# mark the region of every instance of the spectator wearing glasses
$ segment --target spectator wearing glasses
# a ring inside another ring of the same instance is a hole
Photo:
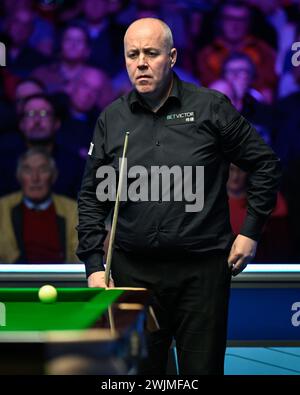
[[[255,66],[250,57],[242,53],[234,53],[225,60],[222,69],[222,76],[232,87],[234,91],[234,105],[241,114],[250,122],[269,145],[272,145],[273,131],[274,127],[273,122],[273,107],[263,101],[263,96],[254,87],[254,82],[257,72]]]
[[[19,158],[17,170],[17,177],[22,190],[11,194],[0,199],[0,263],[50,263],[77,262],[75,251],[77,243],[75,228],[77,221],[77,214],[76,203],[71,199],[52,193],[52,186],[57,176],[57,169],[54,161],[46,150],[39,148],[31,148]]]
[[[0,100],[0,115],[1,119],[0,130],[3,133],[2,138],[2,143],[6,136],[10,137],[10,133],[18,129],[17,118],[22,112],[23,104],[26,98],[30,96],[35,94],[39,94],[44,92],[44,87],[42,83],[32,78],[28,78],[23,80],[18,81],[14,90],[13,91],[13,96],[11,101],[5,100]]]
[[[2,181],[0,185],[0,196],[18,190],[18,184],[15,175],[17,159],[23,152],[32,147],[42,147],[51,154],[57,164],[58,172],[58,176],[56,181],[53,186],[53,190],[58,193],[72,197],[76,197],[80,185],[84,164],[83,160],[74,152],[69,147],[56,143],[56,135],[59,130],[61,123],[59,115],[51,98],[44,95],[35,95],[26,99],[23,107],[23,111],[19,119],[19,133],[12,133],[4,140],[0,141],[0,170],[2,177]]]

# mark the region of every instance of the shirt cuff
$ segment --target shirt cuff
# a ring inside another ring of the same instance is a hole
[[[248,215],[245,220],[243,225],[239,233],[240,234],[250,238],[256,241],[260,239],[266,219],[256,218],[252,217]]]
[[[87,258],[85,260],[86,278],[87,278],[93,273],[99,271],[105,271],[105,268],[103,262],[103,255],[99,253],[94,253],[96,254],[91,255]]]

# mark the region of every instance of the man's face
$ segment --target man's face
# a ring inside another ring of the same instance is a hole
[[[171,50],[167,47],[164,32],[161,26],[157,23],[138,23],[131,26],[126,33],[124,43],[125,56],[127,71],[132,84],[140,94],[152,95],[164,91],[165,85],[169,82],[171,71],[171,67],[175,64],[176,58],[176,49],[172,48]]]
[[[79,28],[75,27],[71,27],[66,30],[63,36],[62,41],[62,55],[63,59],[70,61],[82,61],[86,60],[89,54],[89,49],[86,36],[84,32]]]
[[[31,140],[39,141],[40,140],[49,139],[53,137],[56,131],[60,126],[59,122],[55,117],[53,109],[50,103],[46,100],[42,98],[31,98],[24,106],[23,116],[20,123],[20,129],[24,135],[26,139]]]
[[[19,181],[21,185],[24,196],[25,196],[36,202],[43,200],[49,196],[54,179],[48,160],[44,156],[40,154],[36,154],[31,156],[24,161],[19,174]]]
[[[98,23],[102,21],[107,15],[109,10],[108,2],[105,0],[84,0],[83,3],[83,11],[86,18],[89,22],[94,23]]]
[[[97,106],[100,97],[102,92],[105,81],[104,80],[105,76],[96,70],[88,71],[88,70],[83,73],[81,77],[72,84],[70,90],[70,96],[71,102],[75,110],[81,112],[87,112],[91,110]]]
[[[28,40],[32,32],[33,28],[33,15],[30,11],[24,10],[18,10],[12,14],[8,21],[8,26],[7,31],[10,38],[13,44],[17,45],[21,45],[25,44]]]
[[[238,97],[241,98],[247,93],[252,83],[251,66],[245,59],[236,59],[227,63],[226,67],[224,71],[224,77],[234,88]]]
[[[236,7],[227,5],[229,6],[224,7],[222,18],[222,26],[224,38],[228,41],[232,43],[238,43],[243,40],[244,40],[249,30],[249,18],[250,18],[248,9],[245,7]]]

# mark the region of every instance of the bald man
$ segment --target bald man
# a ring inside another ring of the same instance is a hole
[[[112,265],[112,285],[121,286],[145,287],[152,291],[153,297],[152,303],[160,328],[154,331],[146,330],[149,357],[141,364],[139,374],[165,374],[169,348],[173,338],[176,342],[180,374],[223,374],[226,340],[227,314],[231,275],[237,275],[255,255],[256,247],[263,225],[274,207],[280,174],[278,159],[247,121],[234,109],[227,97],[218,92],[182,82],[173,71],[177,55],[169,27],[162,21],[150,17],[136,21],[129,26],[124,38],[124,48],[127,71],[134,90],[115,101],[103,111],[97,122],[89,152],[79,200],[79,241],[78,256],[85,264],[89,287],[104,287],[103,244],[106,234],[104,221],[114,206],[114,179],[104,177],[108,166],[118,174],[119,159],[122,155],[125,131],[130,132],[127,156],[127,193],[120,206]],[[230,226],[226,186],[230,161],[250,173],[249,208],[241,233],[234,239]]]

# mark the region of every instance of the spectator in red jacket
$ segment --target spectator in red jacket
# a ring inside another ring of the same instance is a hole
[[[289,261],[291,257],[290,229],[288,223],[288,209],[286,201],[281,193],[278,193],[276,206],[270,217],[268,222],[265,227],[259,244],[257,250],[255,260],[257,262],[282,262]],[[234,234],[238,234],[246,217],[247,207],[247,198],[246,194],[247,186],[247,173],[231,163],[229,178],[227,184],[227,189],[229,201],[231,226]]]

